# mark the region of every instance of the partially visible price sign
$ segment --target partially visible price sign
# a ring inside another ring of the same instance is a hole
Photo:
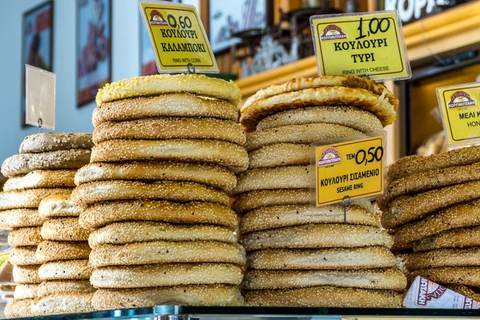
[[[56,74],[30,65],[26,64],[26,84],[26,116],[25,123],[29,125],[36,126],[40,128],[55,129],[55,104]]]
[[[318,15],[310,17],[315,51],[317,59],[318,70],[320,75],[346,75],[367,76],[372,79],[386,79],[397,80],[411,78],[411,69],[407,58],[403,35],[401,31],[401,27],[395,11],[380,11],[371,13],[331,15]]]
[[[212,51],[202,23],[201,22],[194,6],[163,1],[149,0],[138,0],[141,13],[144,19],[145,26],[147,30],[155,52],[157,67],[159,72],[170,73],[190,72],[217,73],[219,72],[214,55]]]
[[[340,202],[346,197],[352,200],[366,198],[370,199],[384,194],[384,172],[385,174],[384,149],[385,135],[383,133],[377,136],[342,142],[327,145],[315,146],[315,191],[316,205],[317,207]]]

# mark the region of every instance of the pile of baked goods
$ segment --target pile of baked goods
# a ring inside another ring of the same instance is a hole
[[[348,207],[344,222],[344,207],[340,204],[315,208],[311,204],[312,169],[310,163],[311,143],[329,142],[335,139],[353,139],[380,131],[395,119],[398,101],[386,87],[372,80],[347,76],[326,76],[321,77],[297,79],[261,90],[247,100],[241,109],[240,122],[247,132],[246,146],[250,161],[248,170],[238,174],[238,182],[232,193],[235,197],[232,207],[241,217],[240,230],[243,244],[247,252],[247,269],[244,282],[245,305],[252,306],[374,307],[400,307],[406,286],[406,278],[395,266],[395,258],[390,249],[393,242],[392,237],[380,226],[380,219],[369,200]]]
[[[165,74],[123,80],[108,84],[97,93],[97,105],[92,116],[94,126],[91,162],[79,170],[75,177],[76,187],[71,197],[83,210],[80,216],[80,223],[84,228],[96,229],[88,236],[91,249],[90,262],[94,269],[90,281],[96,289],[92,302],[97,309],[131,308],[171,303],[194,305],[242,305],[243,301],[239,286],[243,278],[243,268],[246,262],[244,249],[239,243],[235,232],[239,221],[234,211],[229,208],[229,192],[236,184],[236,174],[248,167],[248,155],[245,149],[245,134],[238,121],[237,104],[242,96],[235,83],[199,75],[170,75]]]
[[[36,256],[42,242],[41,229],[45,220],[39,213],[39,206],[43,198],[55,195],[64,196],[69,196],[74,188],[74,177],[77,169],[88,163],[90,158],[92,144],[92,135],[87,133],[42,133],[27,136],[20,146],[19,153],[8,158],[3,163],[1,169],[3,175],[8,178],[0,195],[0,228],[4,230],[11,230],[8,237],[8,242],[13,248],[10,257],[10,261],[13,265],[13,281],[17,284],[14,294],[14,299],[5,307],[5,317],[24,317],[37,315],[36,309],[39,296],[38,291],[41,280],[39,273],[43,261],[42,257]]]
[[[411,282],[418,275],[443,285],[474,299],[479,299],[478,291],[480,284],[480,146],[457,148],[448,152],[428,156],[414,155],[401,158],[389,166],[387,173],[387,189],[384,197],[377,202],[382,212],[382,225],[394,232],[394,250],[398,252],[399,260],[403,262],[406,274]]]

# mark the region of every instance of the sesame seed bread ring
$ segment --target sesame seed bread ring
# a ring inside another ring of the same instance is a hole
[[[37,265],[13,265],[12,275],[13,277],[13,282],[17,283],[18,284],[37,284],[41,283],[41,279],[39,277],[39,269],[41,265],[35,264]]]
[[[88,241],[90,231],[80,226],[79,222],[77,217],[66,217],[64,218],[59,218],[49,219],[45,221],[41,229],[41,235],[44,240],[67,241]]]
[[[480,229],[477,225],[477,227],[467,228],[457,228],[441,232],[432,236],[421,239],[413,244],[413,248],[414,252],[418,252],[427,251],[444,248],[459,248],[476,247],[480,247]]]
[[[245,132],[237,122],[230,120],[224,120],[212,118],[172,117],[159,117],[155,118],[148,118],[117,122],[103,122],[96,127],[93,133],[93,139],[96,145],[103,141],[117,139],[132,139],[137,140],[141,139],[148,140],[175,139],[211,139],[225,141],[235,143],[240,145],[244,145],[246,140],[246,136]]]
[[[66,260],[83,259],[88,259],[91,250],[87,242],[53,241],[48,240],[44,240],[37,246],[36,255],[37,259],[42,263],[52,261]]]
[[[224,100],[236,105],[241,101],[241,95],[240,88],[232,81],[226,81],[221,79],[198,74],[178,74],[174,75],[166,74],[157,74],[148,76],[136,77],[106,84],[103,88],[100,88],[96,96],[96,101],[97,105],[102,105],[102,103],[117,100],[134,97],[155,95],[165,93],[182,92],[186,92],[213,97]]]
[[[71,194],[54,194],[49,196],[42,199],[38,207],[39,215],[47,219],[51,218],[66,217],[78,217],[82,210],[77,204],[70,199]]]
[[[53,194],[61,194],[68,195],[72,193],[73,188],[40,188],[36,189],[31,189],[15,191],[10,191],[0,192],[0,210],[16,209],[27,208],[33,209],[33,208],[37,209],[42,199],[49,196]]]
[[[192,182],[161,181],[147,182],[119,180],[113,180],[109,181],[99,181],[83,184],[74,189],[72,196],[72,200],[82,207],[85,207],[91,203],[115,200],[155,199],[161,199],[179,202],[196,201],[212,202],[227,205],[229,204],[229,198],[226,193],[204,185]]]
[[[405,261],[405,265],[408,270],[412,270],[428,268],[444,267],[471,266],[473,267],[480,266],[480,247],[472,247],[463,249],[451,248],[440,249],[424,252],[410,253],[406,255]]]
[[[15,299],[8,302],[5,307],[4,314],[6,318],[15,318],[34,317],[35,315],[33,308],[35,303],[37,299],[35,297],[30,299]]]
[[[476,292],[479,289],[477,288],[476,287],[474,291],[471,287],[459,284],[450,284],[452,285],[448,285],[448,288],[467,297],[475,300],[478,301],[480,300],[480,293]]]
[[[142,200],[134,200],[132,201],[116,201],[101,203],[95,203],[87,207],[82,213],[79,218],[79,223],[85,228],[92,229],[101,227],[114,222],[129,221],[144,221],[144,220],[183,224],[209,224],[223,226],[235,231],[239,223],[239,219],[235,212],[227,206],[208,202],[199,202],[195,201],[183,203],[170,202],[166,201]]]
[[[93,293],[96,289],[92,285],[89,280],[47,280],[49,281],[44,281],[38,285],[38,297],[44,297],[50,295],[58,294],[63,293]]]
[[[94,247],[90,255],[89,261],[95,267],[123,265],[155,264],[160,263],[189,263],[208,262],[231,263],[243,266],[245,263],[245,251],[243,247],[237,243],[226,243],[215,241],[153,241],[151,242],[140,242],[121,245],[105,244]]]
[[[245,147],[249,152],[260,148],[267,145],[282,143],[290,143],[307,144],[329,140],[339,139],[346,137],[365,137],[365,135],[361,132],[352,128],[340,125],[328,123],[311,123],[313,124],[290,125],[273,128],[247,133],[247,140],[245,144]]]
[[[36,226],[34,227],[26,227],[16,228],[10,231],[8,235],[8,244],[13,247],[22,246],[35,246],[39,244],[42,240],[41,235],[41,226]]]
[[[249,168],[252,169],[267,167],[275,167],[293,165],[306,165],[310,164],[311,152],[311,148],[309,144],[279,143],[262,147],[256,150],[249,152]]]
[[[249,290],[282,289],[321,286],[348,287],[371,289],[387,289],[401,292],[405,291],[407,284],[407,280],[404,274],[396,268],[380,268],[378,269],[354,270],[287,270],[281,271],[277,270],[273,271],[267,270],[250,270],[246,272],[243,284],[244,289]]]
[[[93,306],[99,310],[103,310],[146,307],[169,304],[192,306],[243,306],[243,298],[238,286],[226,285],[199,285],[195,286],[183,286],[144,288],[132,289],[98,289],[95,293],[93,299]]]
[[[24,175],[17,176],[7,179],[3,187],[3,191],[19,190],[26,189],[38,188],[57,187],[75,187],[74,178],[76,170],[61,169],[59,170],[35,170]]]
[[[259,131],[280,126],[304,124],[317,123],[329,123],[347,126],[365,133],[382,131],[383,127],[379,119],[372,113],[361,109],[345,106],[320,106],[316,107],[309,107],[301,108],[279,112],[262,119],[257,125],[256,130]]]
[[[243,214],[254,209],[265,206],[281,205],[300,204],[311,204],[311,193],[310,189],[279,189],[277,190],[257,190],[244,193],[236,196],[236,198],[232,204],[232,209],[239,214]]]
[[[238,175],[238,181],[236,187],[230,192],[233,194],[237,194],[255,190],[274,189],[299,189],[308,188],[315,184],[312,178],[311,167],[309,164],[304,166],[288,166],[269,168],[265,168],[251,169],[243,172]]]
[[[370,201],[361,205],[353,204],[347,208],[346,223],[344,219],[344,207],[340,205],[330,205],[319,207],[314,207],[309,204],[283,205],[265,207],[261,207],[253,210],[245,214],[240,221],[240,232],[244,234],[257,231],[287,227],[315,223],[339,223],[356,224],[380,227],[379,217],[372,211],[366,209],[364,205],[368,203],[371,207]]]
[[[384,228],[393,228],[410,221],[422,218],[431,213],[451,205],[473,200],[480,197],[480,180],[477,180],[431,190],[411,196],[400,196],[390,202],[388,210],[383,212],[381,221]]]
[[[92,232],[88,240],[89,244],[92,248],[101,244],[122,244],[136,242],[144,242],[161,240],[168,241],[194,241],[198,240],[217,241],[231,243],[237,242],[237,237],[234,231],[224,227],[209,225],[197,225],[199,224],[185,225],[169,224],[160,222],[144,221],[129,221],[125,222],[115,222],[107,225]]]
[[[244,147],[237,144],[223,141],[213,140],[177,139],[169,140],[115,140],[105,141],[95,146],[92,150],[91,162],[117,162],[141,160],[168,160],[212,163],[222,165],[236,172],[245,171],[248,167],[248,154]]]
[[[420,269],[412,271],[412,277],[421,276],[439,284],[460,284],[475,287],[480,287],[480,267],[467,266],[469,267],[444,267],[432,268]]]
[[[18,284],[15,286],[15,290],[13,295],[15,300],[16,299],[28,299],[35,298],[37,297],[39,284]]]
[[[174,264],[163,264],[128,266],[102,267],[94,270],[90,279],[91,283],[98,288],[136,288],[157,287],[206,284],[206,285],[223,284],[241,285],[243,277],[243,272],[242,268],[234,264],[212,263],[176,263]]]
[[[296,269],[301,270],[310,269],[314,270],[331,269],[336,269],[340,270],[351,269],[384,268],[395,267],[395,257],[391,251],[386,247],[382,246],[366,246],[368,247],[348,248],[303,249],[267,249],[254,251],[248,254],[247,259],[247,266],[254,269],[281,270],[289,270]]]
[[[123,121],[137,119],[157,117],[191,117],[214,118],[234,121],[238,122],[239,113],[236,106],[226,101],[197,95],[188,93],[171,93],[159,95],[143,97],[139,97],[109,102],[99,105],[93,110],[92,121],[95,128],[105,121]]]
[[[46,296],[38,299],[33,307],[35,314],[39,316],[47,315],[81,313],[91,312],[96,311],[92,304],[93,293],[57,293],[52,295]]]
[[[36,170],[77,169],[90,162],[91,149],[69,149],[67,150],[60,150],[40,153],[18,154],[12,156],[8,158],[2,163],[1,170],[2,174],[7,178],[11,178],[15,176],[26,174],[32,171]]]
[[[0,211],[0,228],[8,230],[16,228],[42,226],[45,219],[40,216],[37,209],[14,209],[8,210]]]
[[[37,246],[23,246],[19,247],[14,247],[10,253],[9,260],[9,262],[14,265],[32,265],[41,264],[41,263],[36,257],[36,252]]]
[[[47,132],[45,133],[39,133],[26,136],[22,142],[19,149],[19,153],[40,153],[59,150],[76,149],[89,149],[93,148],[92,133],[63,133]]]
[[[353,288],[342,288],[330,286],[319,286],[315,287],[278,290],[251,290],[244,292],[245,306],[274,307],[325,307],[354,308],[401,308],[404,296],[404,294],[391,290],[376,290]]]
[[[318,248],[380,246],[391,248],[393,241],[392,236],[385,231],[375,227],[357,225],[337,224],[311,224],[299,226],[287,227],[279,229],[266,230],[249,233],[241,241],[247,252],[260,249],[275,248]]]
[[[187,181],[202,183],[225,191],[229,191],[236,185],[237,181],[235,174],[230,170],[220,165],[215,164],[163,161],[151,161],[139,162],[135,161],[133,162],[109,163],[91,163],[79,169],[75,176],[75,181],[76,185],[94,181],[107,180],[164,180]]]
[[[90,263],[88,259],[75,259],[77,260],[72,260],[54,261],[43,263],[38,270],[38,274],[39,278],[43,281],[56,280],[88,280],[92,274],[93,268]]]
[[[394,242],[396,246],[402,246],[412,242],[414,242],[426,237],[434,235],[446,230],[463,227],[478,226],[480,225],[480,201],[476,200],[471,202],[454,205],[443,209],[422,219],[404,224],[395,229]]]

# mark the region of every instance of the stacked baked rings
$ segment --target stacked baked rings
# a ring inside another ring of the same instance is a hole
[[[93,305],[100,310],[140,307],[169,303],[189,305],[243,305],[243,300],[239,286],[243,277],[243,268],[246,262],[244,249],[238,242],[235,231],[240,219],[229,206],[229,192],[236,184],[236,174],[248,167],[248,155],[245,149],[245,133],[238,121],[237,104],[241,97],[240,90],[234,83],[201,75],[157,75],[123,80],[108,84],[97,93],[97,106],[93,113],[94,130],[91,163],[79,170],[74,178],[77,186],[71,197],[83,210],[80,216],[81,225],[95,230],[88,236],[91,248],[90,263],[94,268],[90,282],[98,289],[93,296]]]
[[[395,266],[395,258],[390,249],[393,241],[390,235],[381,228],[379,217],[374,211],[371,203],[367,201],[349,206],[344,220],[344,207],[340,204],[315,208],[311,204],[311,168],[310,164],[311,144],[342,138],[349,139],[380,131],[394,120],[398,101],[385,87],[370,80],[354,77],[339,76],[295,79],[287,83],[261,90],[247,100],[241,109],[240,122],[248,133],[246,145],[250,161],[248,170],[238,174],[238,182],[232,193],[235,197],[232,207],[241,216],[240,229],[242,242],[247,252],[247,269],[243,285],[245,304],[251,306],[376,307],[401,307],[403,293],[406,288],[406,277]]]
[[[1,169],[3,175],[8,178],[0,195],[0,229],[10,230],[8,241],[13,248],[10,257],[10,261],[13,265],[13,280],[16,284],[14,299],[5,308],[5,317],[24,317],[36,315],[35,305],[38,300],[38,288],[41,282],[39,271],[43,261],[37,258],[36,252],[38,247],[42,242],[41,231],[45,218],[40,215],[38,210],[40,203],[44,198],[55,195],[69,196],[75,186],[74,177],[76,170],[89,162],[92,144],[92,135],[88,133],[41,133],[28,136],[23,140],[18,153],[8,158],[3,163]]]
[[[385,197],[379,200],[378,204],[382,211],[382,225],[394,231],[394,248],[403,260],[410,282],[417,275],[451,288],[477,300],[480,287],[480,237],[480,150],[480,146],[457,148],[448,152],[429,156],[412,155],[402,158],[390,165],[387,171],[387,185]]]

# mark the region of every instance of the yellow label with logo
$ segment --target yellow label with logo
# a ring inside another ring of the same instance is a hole
[[[10,251],[9,251],[0,254],[0,272],[6,266],[9,260],[10,255]]]
[[[453,86],[436,88],[437,96],[443,119],[445,133],[448,138],[449,144],[478,143],[480,136],[480,83],[471,83]]]
[[[403,35],[400,30],[401,28],[395,11],[384,11],[380,12],[357,14],[327,15],[319,15],[310,17],[319,75],[346,75],[367,76],[373,79],[405,79],[411,77],[411,69],[406,57]]]
[[[203,26],[194,6],[159,1],[154,3],[148,3],[140,2],[142,15],[154,49],[157,65],[159,72],[170,72],[174,73],[185,72],[193,72],[218,73],[218,67]]]
[[[317,207],[340,202],[346,197],[352,199],[371,198],[384,194],[384,145],[385,137],[382,135],[363,139],[341,142],[334,144],[318,146],[315,147],[315,161],[316,173],[315,180],[316,205]]]

